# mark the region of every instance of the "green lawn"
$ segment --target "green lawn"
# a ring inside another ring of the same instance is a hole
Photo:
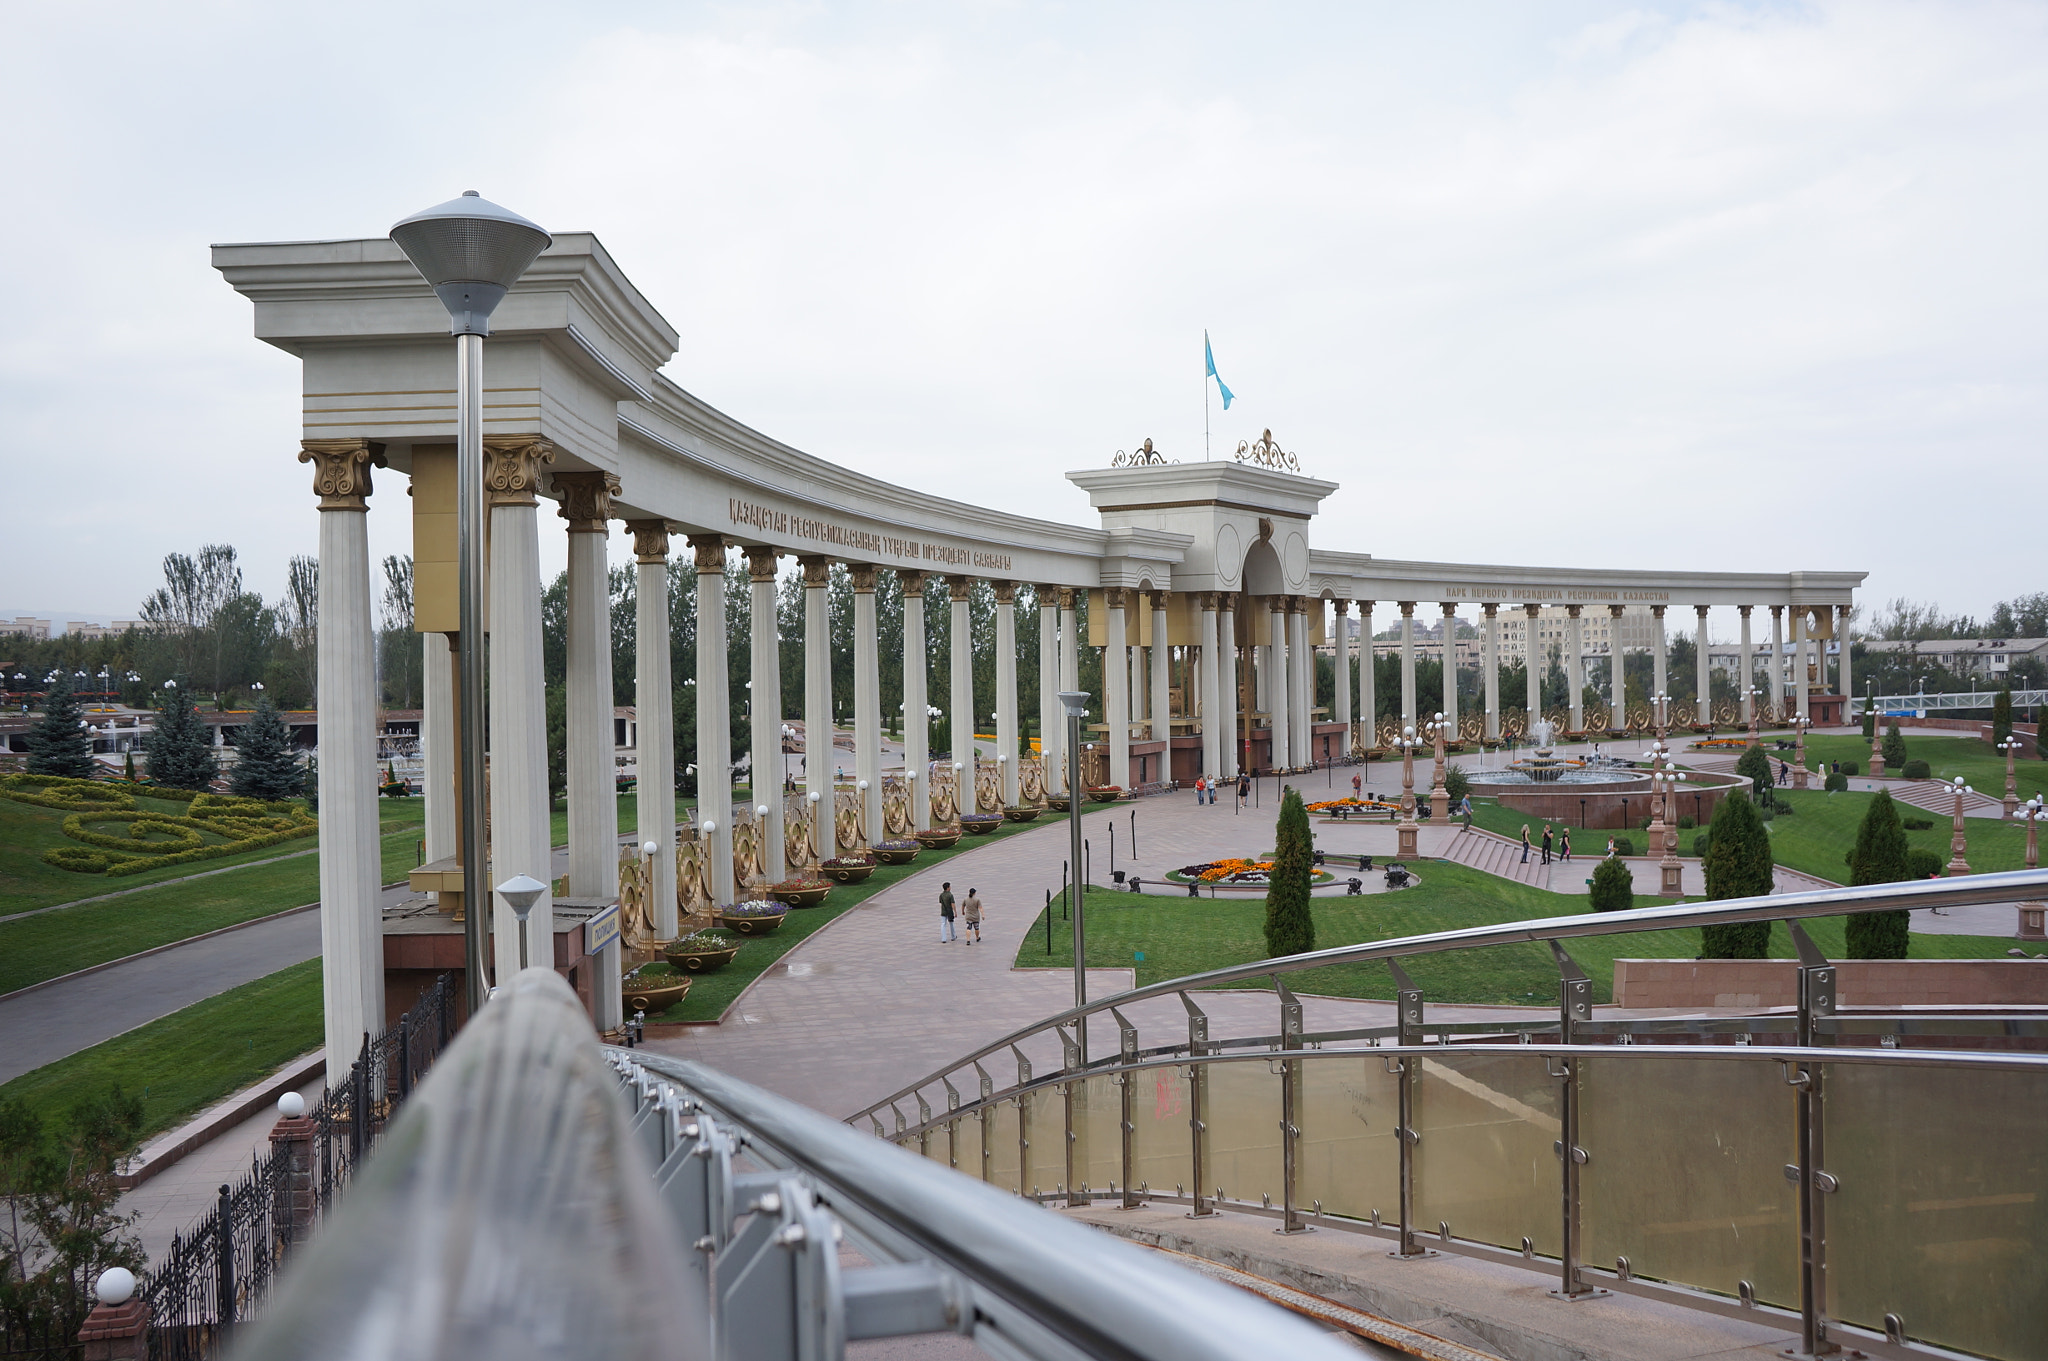
[[[637,796],[631,793],[618,795],[618,831],[623,836],[638,831],[637,814]],[[550,832],[553,846],[566,846],[568,839],[568,818],[565,802],[557,801],[551,808],[550,821]],[[677,795],[675,800],[676,820],[682,822],[686,810],[694,810],[696,798]],[[742,800],[736,791],[734,800],[737,805]]]
[[[1087,895],[1087,961],[1094,967],[1133,967],[1141,986],[1265,957],[1263,899],[1195,899],[1135,895],[1091,888]],[[1550,893],[1446,862],[1424,861],[1416,868],[1422,884],[1398,893],[1313,899],[1318,948],[1586,911],[1586,898]],[[1482,1004],[1555,1004],[1558,974],[1546,946],[1524,943],[1481,950],[1460,950],[1403,962],[1430,1002]],[[1614,935],[1571,942],[1567,950],[1594,981],[1597,1001],[1611,1001],[1614,958],[1696,957],[1701,949],[1696,929]],[[1332,966],[1291,975],[1289,984],[1296,992],[1392,1000],[1394,987],[1384,963],[1359,966]],[[1063,903],[1054,899],[1051,954],[1046,952],[1046,914],[1040,914],[1015,957],[1018,968],[1060,967],[1071,961],[1070,923],[1060,919]],[[1915,959],[2003,956],[2012,943],[2003,938],[1914,935],[1911,947]],[[1806,925],[1820,949],[1837,957],[1845,954],[1843,918],[1822,918]],[[1781,925],[1773,931],[1773,956],[1794,958],[1790,935]]]
[[[144,1139],[257,1082],[323,1042],[321,964],[316,958],[240,986],[0,1085],[0,1100],[19,1099],[49,1121],[61,1120],[75,1101],[114,1084],[144,1099]]]
[[[1927,760],[1934,778],[1952,779],[1960,775],[1980,793],[1998,800],[2005,792],[2005,757],[1989,743],[1974,737],[1921,735],[1902,729],[1909,758]],[[1819,761],[1855,761],[1861,774],[1869,774],[1871,743],[1860,736],[1810,736],[1806,742],[1809,765]],[[2048,793],[2048,762],[2032,758],[2033,744],[2022,737],[2025,747],[2015,765],[2019,795],[2023,800],[2037,793]],[[1897,777],[1900,771],[1887,766],[1886,776]]]

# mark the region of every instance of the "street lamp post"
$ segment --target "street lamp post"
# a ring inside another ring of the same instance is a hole
[[[1752,687],[1748,692],[1751,700],[1750,707],[1750,740],[1752,745],[1760,745],[1761,711],[1764,692],[1760,687]]]
[[[457,529],[459,574],[458,657],[460,768],[459,850],[467,911],[465,950],[469,1012],[474,1016],[485,1001],[485,853],[486,841],[483,640],[485,593],[483,502],[483,340],[490,332],[490,316],[522,274],[553,241],[539,226],[468,191],[456,199],[424,210],[396,223],[389,234],[439,297],[450,318],[450,332],[456,339]]]
[[[1058,691],[1067,723],[1068,780],[1070,791],[1068,806],[1070,872],[1068,885],[1073,957],[1075,1004],[1077,1008],[1086,1005],[1084,926],[1084,895],[1082,888],[1083,847],[1082,818],[1082,759],[1081,724],[1090,694],[1086,692]],[[1076,1021],[1077,1039],[1084,1064],[1087,1056],[1086,1018],[1082,1017]]]
[[[1446,780],[1446,732],[1448,725],[1441,713],[1437,713],[1427,725],[1427,732],[1433,744],[1434,764],[1430,801],[1433,820],[1442,826],[1449,814],[1449,801]]]
[[[1402,820],[1398,830],[1397,860],[1413,860],[1418,858],[1417,839],[1419,828],[1415,818],[1416,804],[1414,789],[1414,749],[1419,740],[1413,724],[1402,726],[1396,743],[1402,748],[1403,768]]]
[[[1874,700],[1874,692],[1869,692],[1866,705],[1866,712],[1870,714],[1872,726],[1871,741],[1870,775],[1874,778],[1882,778],[1885,773],[1885,762],[1882,746],[1883,733],[1881,720],[1875,709]]]
[[[2015,759],[2021,743],[2017,736],[2010,734],[1996,746],[2006,753],[2006,785],[2003,803],[2003,817],[2009,821],[2015,816],[2018,805]]]
[[[1964,810],[1965,796],[1974,792],[1959,775],[1949,786],[1954,796],[1953,826],[1951,846],[1951,859],[1945,868],[1945,873],[1951,877],[1970,874],[1971,870],[1965,858],[1966,840],[1964,829]]]
[[[521,873],[498,885],[495,891],[504,897],[513,909],[519,924],[519,966],[522,971],[529,966],[529,948],[527,922],[534,904],[547,889],[546,885],[530,876]],[[470,908],[467,914],[472,920],[481,914],[476,909]]]
[[[2042,939],[2048,936],[2048,926],[2044,926],[2044,916],[2048,916],[2048,905],[2039,900],[2021,902],[2017,905],[2019,920],[2017,935],[2021,939]],[[2037,821],[2048,809],[2042,797],[2037,794],[2023,805],[2020,811],[2027,821],[2027,829],[2024,867],[2031,872],[2038,867]]]
[[[1805,714],[1795,714],[1792,720],[1795,732],[1794,788],[1802,790],[1808,787],[1808,772],[1804,765],[1804,734],[1811,721]]]

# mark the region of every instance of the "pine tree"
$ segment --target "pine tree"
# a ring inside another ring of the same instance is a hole
[[[231,792],[237,796],[270,801],[286,800],[298,796],[302,789],[303,779],[287,728],[266,694],[260,698],[251,721],[242,729],[236,746],[237,760],[229,776]]]
[[[1852,886],[1899,882],[1911,877],[1908,867],[1908,841],[1889,790],[1880,790],[1869,806],[1848,859]],[[1902,959],[1908,955],[1910,914],[1904,910],[1859,913],[1848,917],[1845,929],[1847,952],[1850,958]]]
[[[1704,860],[1707,899],[1716,900],[1762,896],[1772,891],[1774,860],[1769,837],[1755,805],[1750,800],[1731,795],[1720,800],[1711,823],[1708,850]],[[1702,932],[1703,958],[1765,958],[1769,947],[1770,925],[1767,921],[1703,927]]]
[[[2006,741],[2012,732],[2013,715],[2012,692],[2009,683],[1995,697],[1992,712],[1993,733],[1992,738],[1994,745]]]
[[[1902,768],[1908,759],[1906,744],[1897,722],[1895,721],[1889,724],[1880,749],[1888,770],[1896,772]]]
[[[1595,869],[1591,879],[1589,903],[1592,910],[1597,912],[1624,911],[1633,908],[1633,874],[1629,866],[1617,857],[1604,857]]]
[[[92,756],[91,739],[75,695],[70,674],[61,672],[45,696],[43,714],[26,737],[29,751],[28,770],[33,774],[79,779],[93,778],[97,768]]]
[[[218,763],[211,745],[206,725],[200,722],[184,689],[167,691],[163,709],[159,710],[154,731],[146,741],[150,778],[156,785],[204,791],[218,774]]]
[[[1876,713],[1874,706],[1865,709],[1861,721],[1861,733],[1864,739],[1871,739],[1875,734]]]
[[[1269,879],[1264,932],[1270,958],[1304,953],[1314,948],[1315,933],[1310,901],[1313,837],[1301,795],[1290,786],[1285,791],[1276,827],[1275,860]]]
[[[1768,805],[1773,802],[1775,783],[1772,764],[1769,757],[1758,744],[1752,743],[1746,747],[1736,766],[1735,774],[1752,780],[1753,796],[1763,804]]]

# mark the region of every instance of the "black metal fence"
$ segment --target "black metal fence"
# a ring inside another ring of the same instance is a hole
[[[140,1286],[151,1313],[149,1352],[152,1361],[199,1361],[219,1355],[232,1328],[259,1309],[281,1264],[306,1233],[311,1218],[326,1207],[347,1182],[374,1139],[453,1035],[456,999],[449,975],[443,975],[413,1009],[376,1038],[366,1035],[357,1059],[341,1082],[331,1083],[309,1115],[314,1125],[310,1141],[278,1143],[237,1184],[221,1186],[216,1206],[174,1242]]]
[[[77,1339],[78,1327],[71,1321],[60,1322],[42,1318],[15,1317],[8,1311],[0,1310],[0,1361],[75,1361],[83,1355],[83,1348]]]

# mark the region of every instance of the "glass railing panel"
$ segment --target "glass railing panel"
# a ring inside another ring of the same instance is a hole
[[[1210,1192],[1220,1188],[1228,1199],[1254,1203],[1268,1195],[1276,1206],[1283,1200],[1282,1163],[1279,1128],[1282,1114],[1281,1078],[1268,1068],[1270,1061],[1262,1057],[1235,1061],[1211,1061],[1205,1068],[1204,1118],[1207,1125],[1207,1165],[1204,1178]]]
[[[986,1107],[983,1128],[990,1150],[989,1165],[990,1184],[1005,1190],[1020,1193],[1025,1189],[1019,1179],[1020,1160],[1018,1108],[1013,1100],[1003,1100]]]
[[[1028,1103],[1026,1194],[1052,1194],[1066,1183],[1064,1099],[1055,1083],[1033,1089],[1025,1098]]]
[[[1737,1297],[1741,1281],[1748,1280],[1760,1301],[1797,1309],[1799,1241],[1797,1198],[1781,1169],[1797,1161],[1795,1091],[1784,1082],[1780,1064],[1766,1061],[1659,1059],[1640,1049],[1622,1056],[1579,1060],[1581,1144],[1590,1155],[1580,1177],[1585,1264],[1607,1268],[1626,1256],[1632,1273]]]
[[[1376,1209],[1386,1221],[1397,1221],[1399,1203],[1398,1078],[1386,1071],[1386,1060],[1378,1054],[1308,1054],[1301,1061],[1300,1138],[1297,1150],[1297,1204],[1307,1208],[1319,1201],[1324,1212],[1368,1221]]]
[[[1561,1133],[1559,1080],[1549,1077],[1542,1056],[1463,1055],[1451,1051],[1421,1059],[1416,1126],[1422,1136],[1415,1149],[1417,1230],[1432,1233],[1446,1221],[1453,1236],[1518,1249],[1525,1235],[1539,1252],[1556,1256],[1562,1249],[1560,1170],[1554,1147]]]
[[[1878,1330],[1886,1313],[1898,1315],[1908,1337],[1947,1348],[2001,1358],[2048,1358],[2048,1148],[2048,1080],[2027,1072],[1845,1063],[1827,1068],[1823,1088],[1823,1168],[1837,1180],[1839,1190],[1824,1197],[1831,1316]]]
[[[1121,1098],[1122,1088],[1116,1076],[1103,1074],[1089,1077],[1075,1084],[1075,1129],[1076,1133],[1075,1168],[1082,1190],[1104,1195],[1113,1186],[1122,1187]]]
[[[1139,1184],[1163,1193],[1173,1191],[1178,1185],[1191,1195],[1192,1139],[1189,1085],[1185,1066],[1173,1065],[1142,1070],[1133,1075],[1135,1142],[1135,1176]]]

